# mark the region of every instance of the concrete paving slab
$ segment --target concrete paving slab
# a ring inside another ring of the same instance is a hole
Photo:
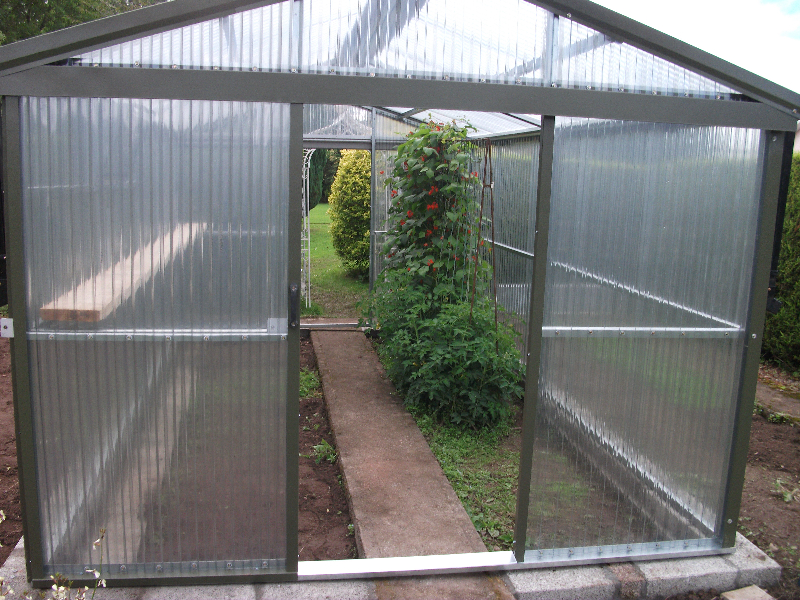
[[[376,585],[378,600],[515,600],[502,577],[495,574],[465,574],[459,575],[397,578],[377,580]]]
[[[617,583],[603,567],[597,566],[583,566],[577,567],[550,569],[536,569],[525,571],[509,571],[508,575],[515,598],[522,600],[574,600],[578,598],[582,600],[613,600],[617,598]]]
[[[257,593],[256,600],[378,600],[375,589],[374,581],[353,580],[351,581],[332,581],[272,584],[262,584],[256,586]]]
[[[313,331],[311,335],[333,431],[351,504],[351,513],[361,556],[368,558],[482,552],[485,548],[470,519],[450,485],[412,418],[403,406],[369,342],[362,332]]]
[[[646,597],[651,598],[659,598],[692,591],[715,589],[719,591],[735,589],[738,570],[721,556],[712,556],[686,559],[679,559],[637,562],[635,564],[646,580]]]
[[[220,585],[151,587],[146,588],[140,600],[185,600],[191,598],[213,598],[217,600],[257,600],[255,585],[250,584],[242,585]]]
[[[772,596],[759,587],[754,585],[726,592],[721,595],[722,600],[775,600]]]
[[[618,580],[618,595],[623,600],[640,598],[645,594],[646,588],[646,580],[640,571],[631,563],[616,563],[607,566],[608,573]]]
[[[736,543],[736,551],[732,554],[725,556],[725,560],[737,569],[738,573],[735,587],[740,588],[752,585],[758,585],[764,587],[769,587],[775,585],[779,582],[781,574],[781,566],[741,534],[737,532]]]

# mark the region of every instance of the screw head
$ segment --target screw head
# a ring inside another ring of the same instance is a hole
[[[732,519],[728,519],[727,521],[727,525],[728,523],[729,525],[733,523],[733,520]]]
[[[754,333],[751,335],[752,339],[756,339],[757,337],[758,336]]]

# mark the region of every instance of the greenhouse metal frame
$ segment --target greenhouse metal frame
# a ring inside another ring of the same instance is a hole
[[[518,46],[501,48],[499,29],[483,30],[466,17],[440,21],[452,0],[351,0],[347,3],[276,0],[174,0],[0,48],[3,176],[11,317],[3,322],[3,336],[12,337],[15,413],[28,578],[45,587],[57,571],[77,580],[98,563],[90,552],[98,526],[107,529],[103,576],[113,585],[299,580],[513,569],[715,554],[734,550],[770,276],[775,265],[800,95],[585,0],[502,0],[504,22],[531,27],[504,32]],[[507,308],[525,327],[526,388],[514,551],[308,563],[297,560],[299,308],[303,147],[364,147],[373,152],[372,281],[377,277],[386,206],[379,189],[375,157],[403,140],[392,127],[425,118],[429,110],[483,113],[524,123],[518,131],[482,131],[478,136],[506,143],[497,178],[503,223],[519,222],[515,234],[491,240],[508,255]],[[220,491],[220,505],[206,506],[198,464],[219,466],[222,486],[253,478],[263,493],[242,501]],[[311,105],[350,121],[352,131],[303,126]],[[446,46],[428,46],[420,24],[453,37]],[[602,505],[608,507],[608,526],[577,521]],[[201,550],[208,539],[222,541],[223,555]],[[571,492],[571,503],[553,504],[553,489]]]

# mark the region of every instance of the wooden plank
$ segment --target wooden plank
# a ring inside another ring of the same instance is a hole
[[[52,321],[98,322],[107,317],[153,277],[155,271],[177,258],[179,254],[189,247],[194,238],[206,228],[206,224],[186,223],[177,226],[172,232],[161,237],[140,249],[134,254],[120,261],[98,274],[84,281],[75,288],[63,294],[53,301],[40,308],[39,314],[42,319]]]

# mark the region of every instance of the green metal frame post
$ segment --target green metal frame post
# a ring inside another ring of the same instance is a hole
[[[555,116],[543,116],[540,140],[539,172],[536,203],[536,228],[534,244],[534,261],[528,319],[528,340],[522,442],[520,457],[514,551],[517,562],[523,562],[525,557],[534,436],[539,390],[539,378],[540,366],[547,260],[555,123]]]
[[[781,173],[785,146],[794,143],[794,134],[774,131],[763,131],[761,144],[762,170],[759,217],[750,294],[749,312],[747,317],[744,352],[739,384],[737,403],[722,521],[722,547],[731,547],[735,545],[749,442],[753,407],[755,396],[766,310],[775,226],[781,187]]]
[[[38,484],[36,478],[35,448],[28,348],[26,331],[27,325],[22,204],[21,115],[20,97],[5,97],[3,101],[2,123],[3,169],[9,298],[9,313],[15,324],[14,336],[11,340],[11,365],[19,481],[27,574],[29,580],[43,577],[43,550],[41,534]]]
[[[376,121],[376,108],[372,106],[371,111],[372,117],[370,159],[371,157],[370,214],[370,243],[369,254],[370,258],[369,265],[369,291],[372,292],[376,276],[374,262],[376,243],[376,227],[375,204],[377,196],[376,190],[377,186],[376,169],[375,161],[376,159],[376,141],[375,137]]]
[[[296,573],[298,565],[299,473],[299,415],[300,323],[298,308],[298,318],[296,323],[290,325],[288,331],[288,355],[286,411],[286,518],[287,552],[286,571]],[[290,104],[289,174],[288,251],[288,286],[298,285],[298,302],[301,277],[301,234],[303,191],[303,104]]]

